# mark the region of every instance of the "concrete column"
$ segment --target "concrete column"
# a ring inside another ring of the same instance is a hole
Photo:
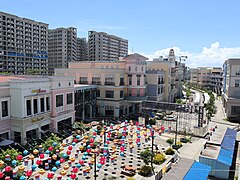
[[[26,134],[26,128],[24,127],[22,127],[21,136],[21,144],[26,145],[27,141]]]
[[[83,121],[85,118],[85,103],[83,103],[82,118]]]
[[[119,106],[116,106],[114,111],[114,115],[115,117],[119,117],[119,108],[120,110]]]
[[[92,119],[92,113],[93,115],[92,109],[92,105],[90,103],[89,107],[90,105],[90,119]]]
[[[33,103],[33,97],[31,97],[31,115],[35,114],[34,113],[34,109],[33,111],[34,108]]]

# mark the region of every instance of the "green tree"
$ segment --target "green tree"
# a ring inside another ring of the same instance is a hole
[[[13,149],[8,149],[4,151],[3,150],[0,154],[0,160],[4,161],[7,165],[11,166],[11,164],[12,160],[16,160],[16,158],[17,156],[22,154],[21,152],[16,149],[15,149],[11,148]],[[6,155],[10,155],[10,161],[6,161],[5,158]],[[18,161],[18,164],[21,164],[21,161]]]
[[[146,165],[148,165],[151,160],[151,158],[153,155],[151,151],[150,151],[148,147],[146,150],[141,152],[140,155],[141,159],[143,160]]]
[[[167,139],[166,141],[170,146],[174,143],[174,139],[172,138]]]
[[[56,150],[59,149],[59,148],[61,144],[61,138],[59,138],[56,134],[52,133],[51,132],[51,136],[47,138],[43,144],[42,145],[43,149],[46,150],[51,146],[53,147],[53,152],[52,150],[51,154],[55,154]],[[55,141],[57,144],[54,148],[53,144]]]

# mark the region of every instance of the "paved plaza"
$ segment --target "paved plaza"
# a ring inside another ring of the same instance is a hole
[[[135,174],[137,174],[139,170],[144,164],[140,157],[140,153],[148,148],[151,150],[152,144],[151,134],[154,130],[154,151],[163,152],[170,146],[166,141],[169,138],[173,138],[175,134],[163,133],[159,133],[159,129],[155,127],[155,130],[139,126],[133,125],[133,123],[122,123],[121,125],[109,126],[105,129],[106,142],[104,145],[104,134],[97,135],[96,126],[83,136],[78,136],[78,142],[73,142],[74,138],[71,136],[63,141],[62,146],[59,148],[60,152],[56,155],[61,155],[61,159],[57,156],[49,155],[44,149],[43,152],[39,152],[39,156],[35,157],[33,161],[29,159],[30,155],[25,158],[23,165],[15,168],[14,172],[22,168],[26,171],[34,170],[31,178],[36,180],[40,179],[41,180],[46,178],[55,180],[60,179],[94,179],[94,154],[97,154],[96,159],[96,169],[97,179],[102,179],[112,177],[123,179],[125,179],[131,175],[123,173],[125,166],[131,167],[135,170]],[[118,140],[109,138],[111,137],[111,133],[121,133],[123,137]],[[95,149],[85,143],[91,141],[98,142]],[[49,160],[49,167],[39,161]],[[81,149],[87,147],[86,151]],[[52,160],[56,164],[52,165]],[[32,166],[36,166],[33,170]],[[166,156],[167,159],[170,156]],[[157,167],[157,165],[153,166]]]

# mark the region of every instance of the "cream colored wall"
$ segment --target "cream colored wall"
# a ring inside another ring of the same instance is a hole
[[[164,101],[168,101],[168,98],[171,86],[170,88],[170,80],[171,76],[170,71],[171,73],[170,64],[170,63],[162,61],[148,61],[148,69],[158,69],[164,71],[165,74],[164,75],[165,79],[164,77],[164,84],[165,88],[164,95]]]

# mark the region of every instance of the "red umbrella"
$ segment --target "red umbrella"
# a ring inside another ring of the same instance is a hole
[[[70,177],[72,179],[76,179],[76,174],[71,174]]]
[[[12,169],[12,167],[8,166],[6,166],[5,169],[6,172],[10,172]]]
[[[4,177],[4,173],[2,172],[0,172],[0,178],[3,178]]]
[[[21,161],[23,157],[22,155],[18,155],[16,158],[16,160],[17,160]]]
[[[26,176],[30,177],[32,174],[33,173],[32,170],[27,170],[26,172]]]

